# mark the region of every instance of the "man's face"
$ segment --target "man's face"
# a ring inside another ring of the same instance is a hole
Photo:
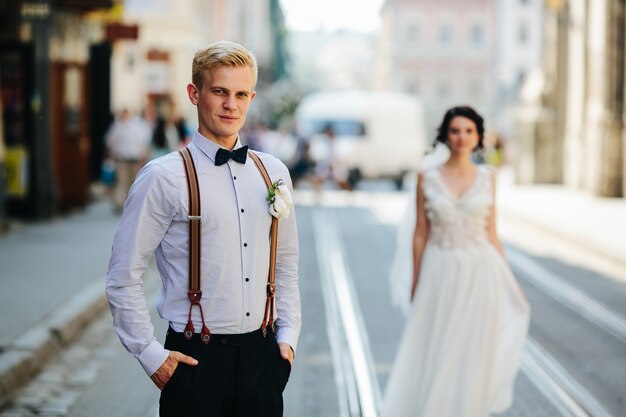
[[[201,91],[194,84],[189,84],[187,88],[190,100],[198,109],[199,132],[206,137],[229,149],[235,145],[237,136],[245,121],[246,115],[251,102],[255,96],[252,85],[253,79],[251,67],[231,67],[222,66],[206,71]]]

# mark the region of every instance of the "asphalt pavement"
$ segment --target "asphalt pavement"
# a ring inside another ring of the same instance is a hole
[[[84,211],[43,223],[15,224],[8,233],[0,237],[0,264],[2,268],[0,302],[0,409],[15,397],[24,398],[20,388],[31,382],[43,367],[47,373],[52,359],[59,361],[66,350],[99,323],[101,334],[113,335],[104,297],[104,279],[113,235],[118,220],[109,203],[100,201],[93,204]],[[403,194],[385,191],[378,195],[374,192],[336,193],[322,200],[308,192],[297,194],[301,249],[301,288],[303,299],[303,326],[298,361],[285,395],[286,416],[341,415],[341,408],[351,405],[342,398],[336,382],[349,374],[337,374],[336,362],[341,353],[331,342],[330,324],[338,319],[325,303],[324,284],[318,279],[324,268],[316,241],[319,237],[313,213],[319,210],[336,218],[357,305],[368,344],[366,371],[375,374],[372,384],[373,398],[383,391],[404,319],[388,302],[387,276],[395,242],[395,225],[405,203]],[[617,243],[626,232],[626,200],[596,198],[581,192],[558,186],[513,186],[504,171],[499,192],[500,215],[507,220],[502,230],[503,238],[515,242],[507,247],[545,266],[564,283],[580,290],[615,313],[618,320],[626,317],[626,307],[621,301],[626,294],[626,247]],[[624,359],[624,342],[619,340],[619,328],[609,336],[589,319],[572,321],[580,311],[538,288],[533,280],[523,278],[528,271],[513,265],[533,305],[535,320],[530,334],[545,351],[548,359],[558,357],[576,381],[592,381],[582,387],[592,397],[601,401],[613,416],[625,415],[626,399],[617,391],[625,386],[623,368],[614,366],[614,361]],[[532,372],[532,366],[544,356],[529,356],[529,371],[521,373],[516,388],[516,404],[505,416],[552,415],[555,407],[540,385],[541,378]],[[97,387],[112,386],[116,372],[129,368],[139,371],[131,381],[142,380],[145,404],[154,400],[155,394],[141,370],[113,337],[114,345],[102,350],[126,358],[117,368],[103,367],[109,377],[95,383]],[[103,415],[86,413],[89,395],[73,399],[70,415]],[[564,348],[553,328],[562,327],[573,342]],[[604,324],[608,319],[600,314],[595,319]],[[582,343],[586,338],[594,338],[598,343]],[[118,391],[122,394],[130,392],[120,384]],[[552,257],[554,250],[566,255]],[[347,372],[360,372],[349,365]],[[146,415],[151,417],[155,410],[146,410]],[[95,397],[101,389],[91,388]],[[363,240],[364,232],[373,238]],[[614,392],[601,387],[615,387]]]

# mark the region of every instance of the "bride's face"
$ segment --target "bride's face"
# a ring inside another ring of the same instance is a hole
[[[478,144],[479,142],[479,136],[476,125],[471,119],[461,116],[455,116],[450,122],[448,130],[448,143],[451,153],[464,154],[471,154]]]

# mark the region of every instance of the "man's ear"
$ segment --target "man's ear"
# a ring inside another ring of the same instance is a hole
[[[254,100],[254,99],[256,95],[256,91],[253,90],[251,94],[251,101]]]
[[[199,90],[198,89],[193,83],[189,83],[187,86],[187,90],[190,101],[193,105],[197,105],[198,103]]]

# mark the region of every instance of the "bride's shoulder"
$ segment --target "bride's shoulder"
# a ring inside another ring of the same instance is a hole
[[[478,170],[484,174],[485,176],[495,180],[497,173],[497,169],[494,167],[490,165],[486,164],[481,164],[477,166]]]
[[[439,167],[427,167],[429,168],[424,168],[419,170],[417,174],[417,177],[419,181],[423,184],[433,182],[434,178],[438,175],[439,171]]]
[[[497,171],[495,167],[491,165],[484,163],[480,163],[482,164],[477,165],[478,168],[494,176]]]
[[[497,169],[490,165],[482,164],[477,167],[482,174],[482,180],[478,181],[485,187],[493,192],[497,187]]]
[[[439,171],[439,167],[427,167],[429,168],[424,168],[419,170],[418,173],[418,178],[423,179],[431,178],[437,175],[438,171]]]
[[[429,167],[429,168],[418,170],[418,182],[421,186],[425,195],[431,195],[434,193],[436,186],[436,176],[438,173],[438,167]]]

